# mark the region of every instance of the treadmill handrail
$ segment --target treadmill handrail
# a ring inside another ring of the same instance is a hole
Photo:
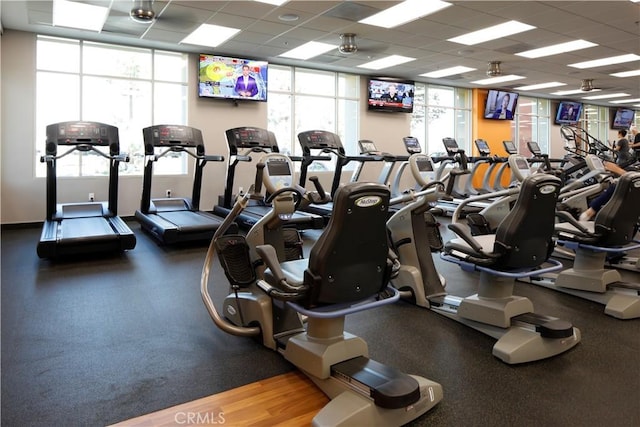
[[[47,162],[60,159],[76,151],[85,152],[94,152],[99,155],[107,159],[111,160],[115,160],[125,162],[129,162],[131,157],[126,153],[121,153],[117,155],[110,155],[103,152],[97,149],[93,146],[88,144],[81,144],[75,146],[69,150],[60,155],[54,155],[50,154],[44,155],[40,157],[40,162],[44,163]]]

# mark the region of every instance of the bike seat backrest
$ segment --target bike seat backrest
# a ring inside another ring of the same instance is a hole
[[[336,193],[331,217],[325,229],[311,250],[307,269],[305,273],[305,284],[310,288],[307,306],[350,302],[362,299],[376,294],[386,287],[388,279],[388,269],[387,265],[388,247],[386,224],[390,195],[390,191],[386,186],[374,183],[356,182],[341,186]]]
[[[610,200],[600,209],[595,218],[594,231],[602,236],[600,240],[593,244],[606,247],[613,246],[621,246],[630,242],[634,237],[640,214],[640,203],[637,202],[640,198],[640,172],[628,172],[619,178],[614,191]]]
[[[522,183],[518,198],[514,206],[497,228],[494,246],[494,253],[502,254],[494,265],[498,269],[521,269],[534,267],[543,263],[549,256],[553,247],[552,237],[554,232],[555,210],[561,185],[560,179],[549,174],[537,174],[527,177]]]

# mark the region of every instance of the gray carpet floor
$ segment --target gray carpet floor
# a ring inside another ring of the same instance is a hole
[[[283,373],[295,369],[279,355],[250,340],[224,334],[213,325],[199,296],[199,281],[207,245],[159,246],[133,222],[128,222],[138,238],[136,249],[114,257],[86,257],[58,263],[37,258],[36,248],[41,228],[3,228],[1,239],[1,332],[2,426],[100,426],[118,422]],[[528,284],[516,283],[515,294],[530,297],[538,312],[567,319],[582,331],[582,342],[570,351],[556,357],[522,365],[506,365],[490,354],[495,339],[435,313],[404,302],[348,316],[345,329],[367,340],[371,358],[439,382],[444,388],[444,400],[433,410],[411,424],[417,426],[640,426],[640,320],[621,321],[605,315],[600,304]],[[464,296],[474,294],[478,276],[436,258],[436,264],[452,294]],[[213,296],[219,301],[227,294],[227,281],[218,265],[213,269]],[[303,233],[308,247],[318,235],[318,230]],[[640,281],[637,273],[626,273],[625,279]]]

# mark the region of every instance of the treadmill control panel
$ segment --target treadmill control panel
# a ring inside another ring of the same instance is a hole
[[[451,138],[443,138],[443,143],[447,152],[448,156],[453,156],[459,152],[459,147],[455,139]]]
[[[530,166],[527,160],[523,156],[517,155],[510,155],[508,160],[509,166],[512,172],[518,181],[521,182],[528,176],[531,174]]]
[[[490,149],[488,144],[485,140],[481,139],[476,139],[475,142],[476,147],[478,150],[481,156],[488,156],[490,153]]]
[[[64,122],[48,125],[46,130],[47,138],[47,143],[53,142],[59,145],[78,145],[83,144],[101,146],[108,146],[112,143],[119,143],[118,127],[96,122],[87,122],[77,121],[75,122]]]
[[[528,140],[527,145],[530,151],[533,155],[538,156],[542,154],[540,147],[538,143],[533,141],[529,141]]]
[[[514,143],[513,141],[503,141],[503,143],[504,147],[508,154],[517,154],[517,148]]]
[[[145,146],[158,147],[168,147],[172,146],[189,147],[204,146],[201,130],[190,127],[181,125],[156,125],[143,129],[143,134]]]
[[[304,150],[317,150],[330,149],[339,151],[343,151],[343,146],[338,135],[331,132],[319,130],[312,130],[299,133],[298,138],[299,142]]]
[[[405,146],[406,151],[410,154],[414,154],[421,153],[422,151],[420,144],[417,138],[415,137],[408,136],[403,138],[403,142]]]
[[[359,140],[358,142],[360,149],[360,154],[363,154],[378,153],[377,147],[376,146],[374,142],[370,140]]]
[[[228,145],[233,154],[237,153],[237,148],[247,148],[251,149],[260,148],[269,151],[277,152],[277,144],[275,143],[275,139],[269,131],[265,129],[254,127],[240,127],[236,128],[230,129],[225,132]],[[272,150],[275,144],[276,149]]]

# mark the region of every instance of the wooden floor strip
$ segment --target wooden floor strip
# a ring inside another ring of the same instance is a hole
[[[158,427],[182,425],[218,425],[241,426],[297,426],[310,425],[313,418],[329,400],[305,375],[296,371],[253,383],[234,389],[121,422],[112,427]]]

